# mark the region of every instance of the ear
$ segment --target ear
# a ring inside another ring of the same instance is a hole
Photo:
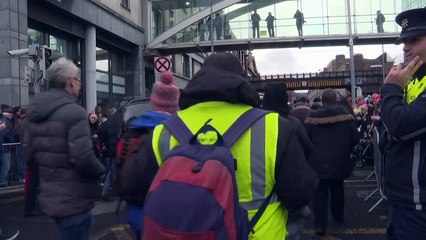
[[[72,78],[68,78],[67,80],[67,82],[68,80],[67,85],[71,87],[76,87],[77,83],[76,85],[76,80],[75,82]]]
[[[69,91],[74,88],[75,88],[75,84],[73,80],[69,78],[68,77],[65,88],[68,92]]]

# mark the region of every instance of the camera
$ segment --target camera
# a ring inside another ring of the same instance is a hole
[[[11,50],[7,51],[9,55],[14,56],[23,56],[28,54],[28,48],[23,49]]]

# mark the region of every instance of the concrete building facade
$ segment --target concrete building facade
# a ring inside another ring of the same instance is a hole
[[[89,111],[97,105],[108,107],[117,107],[123,99],[143,97],[146,93],[145,80],[145,62],[143,57],[144,43],[144,31],[142,27],[142,1],[102,0],[0,0],[0,103],[17,106],[27,104],[35,93],[34,82],[27,83],[24,79],[25,67],[30,66],[28,56],[10,56],[6,51],[26,48],[32,44],[47,45],[52,51],[52,61],[60,57],[66,57],[72,60],[82,71],[82,90],[80,101]]]

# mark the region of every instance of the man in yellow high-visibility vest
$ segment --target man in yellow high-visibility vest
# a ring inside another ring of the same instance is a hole
[[[236,170],[236,180],[239,196],[240,205],[247,210],[251,219],[268,196],[275,190],[263,214],[255,226],[253,231],[249,236],[251,240],[256,239],[263,240],[267,239],[284,240],[286,236],[287,209],[292,208],[296,209],[306,205],[310,202],[315,192],[318,182],[317,176],[306,160],[301,146],[290,123],[276,113],[271,113],[266,114],[254,123],[236,142],[230,149],[237,165]],[[209,124],[215,128],[220,134],[224,134],[233,123],[243,114],[252,108],[261,106],[259,96],[254,88],[245,78],[245,74],[239,60],[232,53],[218,53],[208,57],[203,66],[195,75],[181,94],[179,105],[181,109],[178,114],[188,128],[194,133],[210,119]],[[153,131],[152,146],[155,157],[146,164],[147,171],[156,170],[162,165],[168,153],[179,143],[163,125],[158,125]],[[152,178],[146,180],[152,182]]]

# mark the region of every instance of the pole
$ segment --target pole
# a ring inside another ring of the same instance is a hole
[[[277,27],[277,22],[276,19],[273,25],[274,31],[274,36],[275,38],[278,34]],[[276,0],[273,1],[274,7],[274,17],[277,18],[276,9]]]
[[[49,85],[49,81],[47,81],[46,68],[46,64],[45,66],[46,60],[45,58],[46,54],[45,56],[46,50],[45,52],[45,47],[44,44],[41,48],[42,52],[42,56],[41,61],[42,61],[41,65],[42,75],[42,84],[44,80],[45,82],[45,91],[48,91],[50,87]]]
[[[210,1],[211,5],[210,22],[210,27],[211,31],[210,31],[209,35],[211,42],[211,54],[215,53],[214,52],[214,47],[213,38],[214,34],[212,33],[214,33],[213,22],[213,2],[212,0]]]
[[[384,52],[384,44],[382,44],[382,82],[385,78],[385,62],[387,61],[386,57],[387,59],[387,54],[385,57]]]
[[[350,68],[351,88],[352,104],[355,105],[356,101],[355,102],[357,95],[356,97],[355,87],[356,89],[355,82],[355,66],[353,45],[354,45],[353,41],[352,26],[351,11],[350,4],[350,0],[347,0],[348,21],[349,35],[349,41],[350,61]]]
[[[97,104],[96,76],[96,27],[93,25],[87,25],[85,33],[85,58],[83,62],[84,66],[84,82],[85,98],[86,108],[88,112],[94,110]]]

